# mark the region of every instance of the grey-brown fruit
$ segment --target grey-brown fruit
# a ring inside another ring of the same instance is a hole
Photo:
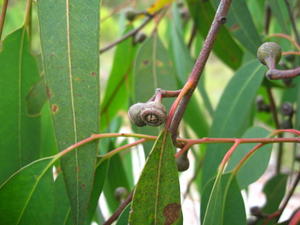
[[[177,158],[176,159],[176,163],[178,171],[182,172],[187,170],[188,169],[190,164],[189,161],[189,160],[187,156],[187,152],[186,152]]]
[[[144,108],[146,103],[137,103],[133,105],[129,108],[128,113],[129,118],[131,122],[135,124],[137,126],[141,127],[146,125],[146,123],[142,120],[141,116],[141,112],[143,108]]]
[[[147,35],[146,34],[142,32],[138,32],[134,37],[134,43],[142,43],[147,37]]]
[[[159,126],[165,122],[167,117],[167,115],[165,107],[161,103],[152,101],[153,102],[147,102],[142,109],[140,114],[141,118],[144,122],[146,124],[150,126]]]
[[[275,63],[278,63],[281,57],[281,48],[277,43],[273,42],[265,42],[258,48],[257,52],[257,56],[261,63],[263,63],[264,65],[268,65],[267,64],[268,57],[270,59],[273,59]]]
[[[127,8],[125,12],[125,16],[128,21],[133,21],[139,13],[135,10],[132,8]]]
[[[125,200],[129,193],[127,189],[124,187],[117,187],[114,192],[114,195],[117,201],[121,202],[121,201]]]

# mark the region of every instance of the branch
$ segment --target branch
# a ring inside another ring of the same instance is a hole
[[[287,70],[271,69],[266,74],[269,79],[274,80],[290,78],[296,77],[296,76],[300,75],[300,67],[298,67],[296,68]]]
[[[116,40],[104,47],[99,50],[100,54],[101,54],[112,48],[118,44],[133,36],[146,26],[155,16],[158,12],[152,15],[148,14],[147,13],[147,17],[136,29],[132,30],[126,34],[122,37]]]
[[[226,16],[228,12],[230,4],[231,4],[231,0],[221,0],[208,34],[205,41],[202,49],[194,66],[190,76],[187,81],[182,90],[180,94],[175,101],[172,106],[169,113],[168,119],[166,123],[166,127],[172,134],[173,142],[175,142],[177,134],[178,127],[188,103],[196,87],[208,58],[211,51],[216,38],[216,36],[222,24],[226,23]]]
[[[105,222],[104,223],[103,225],[111,225],[114,221],[118,219],[118,218],[122,212],[126,207],[132,200],[133,194],[133,192],[131,192],[127,198],[127,199],[123,201],[111,217]]]

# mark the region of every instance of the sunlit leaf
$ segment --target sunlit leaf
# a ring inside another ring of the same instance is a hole
[[[174,0],[155,0],[155,1],[147,10],[148,13],[152,14],[171,4]]]
[[[167,131],[162,131],[152,149],[135,189],[134,193],[129,221],[130,225],[144,225],[161,224],[178,225],[182,223],[180,196],[180,191],[177,168],[175,162],[174,149],[170,135]]]

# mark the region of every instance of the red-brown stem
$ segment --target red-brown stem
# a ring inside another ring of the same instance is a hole
[[[157,88],[154,95],[151,97],[149,101],[160,100],[158,99],[165,98],[169,98],[176,97],[180,94],[181,90],[163,90],[159,88]]]
[[[296,143],[300,143],[300,138],[202,138],[200,139],[177,139],[177,141],[182,141],[186,143],[186,145],[184,146],[191,146],[196,144],[200,144],[219,143],[234,143],[238,141],[240,144],[251,143],[265,143],[263,144],[272,143],[281,143],[285,142]],[[185,147],[178,152],[175,155],[176,158],[180,156],[189,149]]]
[[[3,4],[0,17],[0,42],[1,40],[2,34],[5,20],[7,8],[8,8],[8,0],[4,0],[3,3]]]
[[[196,87],[208,58],[211,51],[216,38],[218,32],[221,26],[226,20],[226,16],[228,12],[231,2],[231,0],[221,0],[208,34],[203,45],[203,47],[199,55],[188,80],[184,86],[182,90],[182,94],[179,95],[174,103],[171,108],[168,119],[166,124],[166,128],[172,133],[173,142],[176,142],[176,139],[178,127],[188,103]]]
[[[143,138],[141,139],[140,139],[132,143],[121,146],[105,154],[104,154],[100,156],[104,159],[109,158],[118,153],[126,149],[137,145],[145,142],[148,141],[147,139]]]
[[[253,153],[254,155],[254,152],[266,144],[267,143],[262,143],[258,144],[251,149],[240,161],[236,167],[234,168],[233,173],[234,174],[236,174],[244,164],[251,156]]]
[[[300,45],[296,42],[298,41],[296,41],[290,36],[286,34],[280,33],[274,33],[276,34],[272,34],[267,37],[278,37],[286,39],[292,43],[299,51],[300,49]]]
[[[269,79],[274,80],[284,79],[288,78],[292,78],[297,76],[300,75],[300,67],[298,67],[296,68],[287,70],[271,69],[266,74]]]
[[[104,223],[103,225],[111,225],[114,221],[118,219],[118,218],[122,212],[126,207],[132,200],[133,194],[133,192],[131,192],[127,198],[127,199],[123,201],[111,217],[105,222]]]
[[[283,57],[284,56],[291,55],[300,55],[300,52],[298,51],[285,51],[287,52],[282,52]]]
[[[223,172],[224,169],[226,164],[229,160],[231,156],[237,148],[240,143],[240,142],[237,138],[231,148],[227,151],[222,160],[219,166],[219,171],[222,172]]]

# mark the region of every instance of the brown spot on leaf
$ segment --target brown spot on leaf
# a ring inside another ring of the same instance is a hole
[[[58,105],[54,104],[52,104],[51,107],[51,111],[54,113],[56,113],[59,109]]]
[[[93,72],[89,75],[93,76],[96,76],[96,72]]]
[[[163,62],[159,60],[156,60],[156,63],[157,67],[162,67],[163,66]]]
[[[164,209],[163,214],[165,218],[165,220],[164,225],[170,225],[174,223],[180,216],[180,213],[181,205],[176,203],[170,203],[172,204],[168,204]]]
[[[49,99],[51,98],[52,94],[50,89],[47,85],[46,88],[46,92]]]
[[[143,60],[143,63],[144,65],[148,65],[149,64],[149,60]]]

